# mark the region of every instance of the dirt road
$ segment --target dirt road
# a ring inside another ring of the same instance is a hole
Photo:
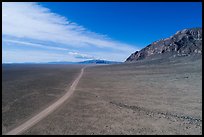
[[[68,90],[66,94],[59,99],[54,103],[39,113],[35,116],[30,119],[24,123],[17,127],[5,134],[8,135],[15,135],[20,134],[30,128],[38,122],[44,118],[51,113],[61,105],[72,95],[77,85],[83,74],[85,68],[84,66],[81,70],[80,74],[79,75],[72,84],[70,88]]]
[[[186,58],[173,59],[169,61],[161,60],[145,62],[145,61],[136,63],[100,66],[91,67],[87,69],[77,86],[73,95],[60,107],[62,108],[54,112],[22,134],[27,135],[108,135],[182,135],[202,135],[202,58],[195,60],[186,57]]]

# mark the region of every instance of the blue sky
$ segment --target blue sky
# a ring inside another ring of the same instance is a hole
[[[169,37],[178,31],[187,28],[202,27],[202,2],[191,3],[193,2],[162,2],[130,2],[98,2],[94,3],[88,2],[54,2],[24,3],[4,3],[2,5],[2,39],[3,37],[2,46],[2,62],[38,62],[61,61],[81,61],[89,59],[102,59],[118,61],[123,61],[132,53],[143,48],[149,44],[160,39]]]

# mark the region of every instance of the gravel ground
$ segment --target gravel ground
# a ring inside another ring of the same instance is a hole
[[[202,60],[188,57],[172,60],[158,60],[125,64],[90,67],[86,68],[83,76],[78,85],[76,90],[69,100],[58,109],[26,132],[23,134],[57,134],[61,135],[78,134],[84,134],[88,135],[93,134],[118,134],[132,134],[139,135],[152,134],[169,135],[173,134],[182,135],[198,135],[202,134]]]
[[[66,92],[65,90],[68,86],[68,88],[80,71],[82,67],[81,65],[42,65],[44,64],[39,65],[33,64],[34,65],[29,64],[25,65],[17,65],[11,64],[13,65],[3,65],[2,78],[2,135],[25,121],[45,108],[50,104],[62,96]]]

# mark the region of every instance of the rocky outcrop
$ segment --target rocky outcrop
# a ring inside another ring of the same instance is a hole
[[[129,56],[126,60],[125,62],[130,62],[145,59],[149,58],[153,58],[159,55],[161,58],[164,54],[165,58],[167,54],[168,58],[170,56],[176,57],[177,56],[188,56],[196,54],[202,54],[202,28],[194,28],[190,29],[185,29],[177,32],[172,36],[168,38],[159,40],[160,41],[156,41],[139,51],[137,51]]]

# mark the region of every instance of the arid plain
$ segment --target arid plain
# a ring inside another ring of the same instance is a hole
[[[202,61],[201,57],[178,57],[177,59],[144,61],[139,61],[136,63],[127,63],[111,65],[104,65],[88,66],[84,71],[83,75],[78,84],[72,96],[56,110],[23,133],[24,134],[91,134],[182,134],[202,134]],[[3,69],[3,76],[2,127],[3,134],[16,127],[48,106],[53,102],[62,96],[78,74],[83,66],[73,65],[66,65],[47,67],[45,66],[38,67],[27,67],[23,70],[17,67],[13,70]]]
[[[12,65],[8,64],[2,66],[2,134],[6,133],[22,123],[42,110],[48,106],[53,102],[54,102],[60,97],[65,94],[66,90],[65,89],[70,87],[71,83],[72,83],[82,67],[81,65],[54,65],[42,64],[38,65],[34,64],[16,64]]]

